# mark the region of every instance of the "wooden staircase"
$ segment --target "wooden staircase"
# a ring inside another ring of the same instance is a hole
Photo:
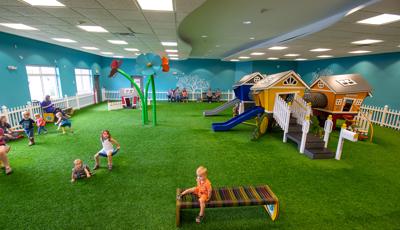
[[[327,159],[334,158],[335,154],[335,153],[326,148],[324,148],[324,142],[321,138],[317,137],[310,133],[307,134],[305,149],[304,150],[304,154],[308,156],[309,158],[314,159]],[[297,125],[296,118],[292,117],[290,117],[289,126],[288,130],[287,137],[288,138],[295,142],[300,146],[301,145],[302,133],[302,126],[298,124]]]

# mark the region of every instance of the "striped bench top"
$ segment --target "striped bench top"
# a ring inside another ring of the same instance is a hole
[[[227,187],[213,188],[211,197],[209,201],[207,202],[206,207],[210,208],[217,207],[247,206],[276,204],[279,201],[275,195],[267,185],[263,185],[261,186],[249,186],[231,187]],[[177,204],[182,209],[199,208],[199,204],[197,195],[191,194],[185,194],[182,198]],[[178,189],[179,193],[184,190]]]

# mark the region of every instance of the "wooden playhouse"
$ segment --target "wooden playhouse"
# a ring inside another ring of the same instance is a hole
[[[245,111],[249,108],[253,106],[254,106],[254,102],[251,96],[251,87],[255,85],[258,82],[264,79],[266,76],[258,72],[254,72],[243,77],[237,82],[233,85],[233,89],[236,97],[240,100],[239,109],[239,114],[243,113]]]
[[[334,125],[336,124],[336,120],[341,118],[352,117],[357,115],[363,102],[366,97],[371,96],[372,89],[368,82],[359,74],[347,74],[343,75],[322,76],[315,80],[311,85],[311,93],[305,97],[306,100],[312,102],[313,111],[314,115],[318,116],[323,122],[329,115],[332,115]]]
[[[287,71],[271,75],[267,75],[264,79],[259,81],[251,88],[253,95],[253,99],[256,105],[264,108],[266,113],[273,113],[273,110],[276,96],[280,96],[282,98],[287,102],[292,101],[296,95],[302,97],[304,96],[306,89],[309,89],[308,85],[302,80],[300,76],[293,71]]]

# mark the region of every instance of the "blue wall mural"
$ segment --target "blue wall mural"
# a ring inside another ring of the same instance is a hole
[[[400,92],[399,88],[400,82],[400,53],[390,53],[386,54],[369,55],[321,60],[316,61],[298,62],[297,71],[309,85],[317,74],[323,75],[338,74],[359,73],[370,83],[373,88],[373,97],[368,97],[364,103],[380,106],[389,105],[390,107],[400,109]]]
[[[4,33],[0,33],[0,105],[5,105],[9,107],[23,105],[30,101],[30,97],[28,81],[25,65],[34,65],[58,67],[60,76],[60,80],[62,95],[75,95],[76,91],[74,68],[85,68],[92,69],[93,73],[99,72],[101,68],[102,57],[55,45]],[[17,70],[9,70],[7,66],[16,66]]]

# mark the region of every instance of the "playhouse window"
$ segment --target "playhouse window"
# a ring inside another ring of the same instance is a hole
[[[357,99],[355,103],[357,105],[361,105],[363,101],[362,99]]]
[[[336,105],[342,105],[342,99],[336,99],[335,104]]]
[[[318,88],[324,88],[325,86],[323,82],[321,81],[319,81],[318,84]]]
[[[340,79],[335,81],[337,81],[337,82],[343,86],[350,86],[358,84],[353,80],[351,79]]]
[[[283,85],[296,85],[297,84],[297,80],[295,78],[291,77],[287,78],[283,83]]]

